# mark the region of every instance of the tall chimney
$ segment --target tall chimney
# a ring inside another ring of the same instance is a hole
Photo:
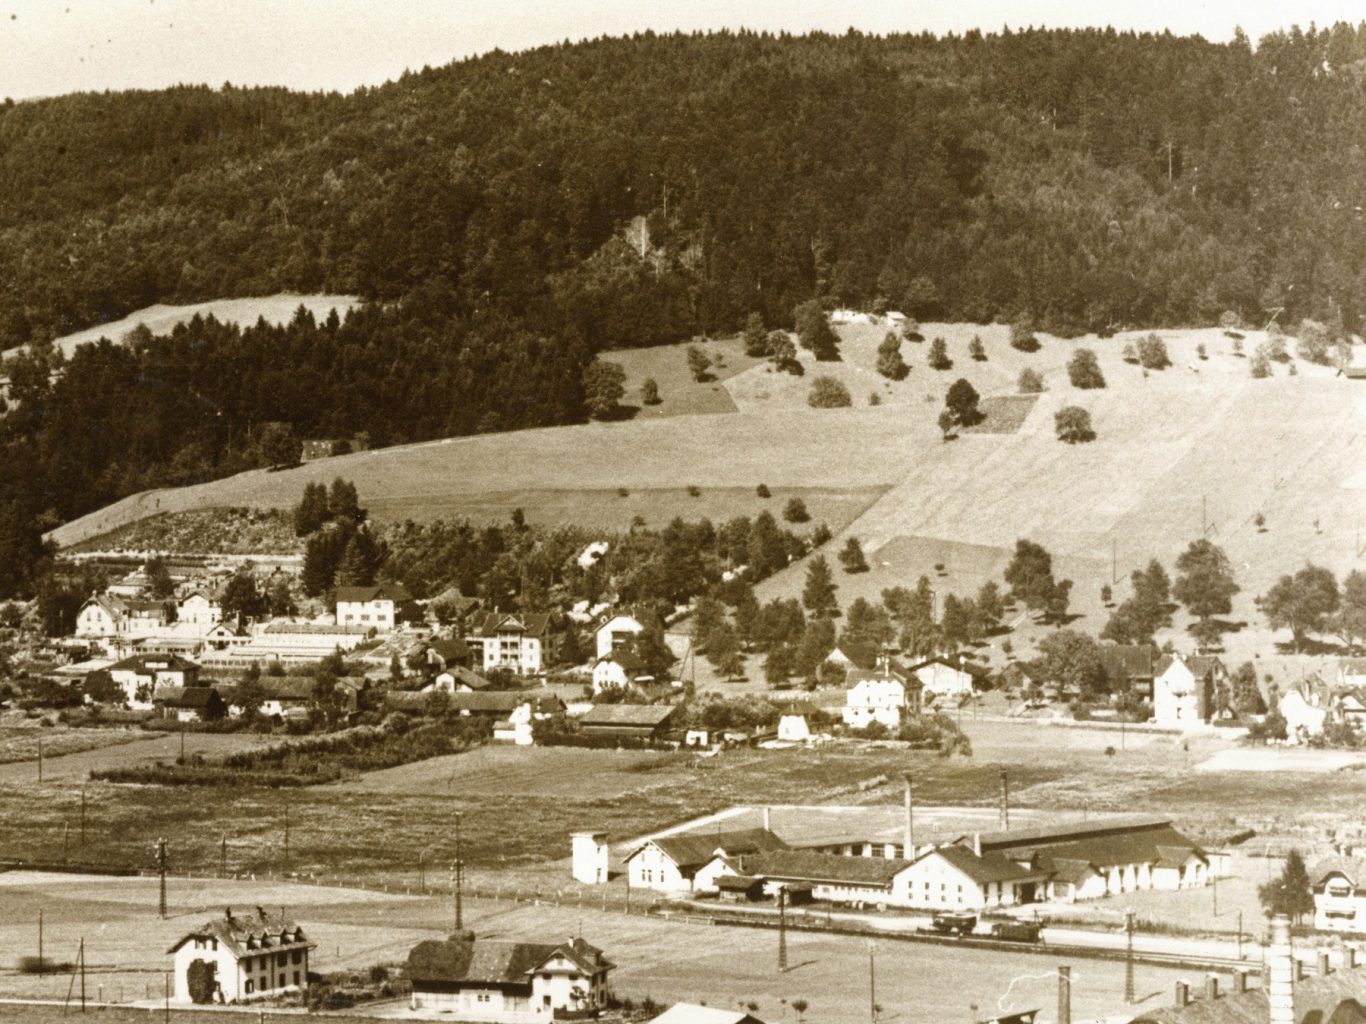
[[[1325,949],[1320,949],[1317,954],[1317,973],[1319,977],[1325,977],[1329,975],[1331,971],[1330,953]]]
[[[911,777],[908,773],[904,778],[904,814],[903,855],[906,860],[914,860],[915,853],[913,831],[913,817],[912,784]]]
[[[1295,973],[1289,918],[1284,915],[1276,915],[1271,922],[1271,942],[1267,952],[1267,958],[1269,977],[1268,994],[1270,1024],[1295,1024],[1293,997]]]
[[[1058,968],[1058,997],[1057,1024],[1071,1024],[1071,987],[1070,966],[1061,964]]]
[[[1008,774],[1006,769],[1000,769],[1000,826],[1002,830],[1009,830],[1009,791]]]

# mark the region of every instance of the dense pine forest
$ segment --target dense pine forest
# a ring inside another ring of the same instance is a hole
[[[1366,310],[1366,159],[1366,24],[1228,42],[1094,30],[934,36],[642,36],[487,55],[344,96],[230,87],[76,96],[0,105],[0,348],[38,343],[7,369],[12,382],[0,431],[0,596],[27,589],[39,560],[38,529],[142,487],[197,480],[272,461],[281,431],[300,437],[368,433],[375,444],[582,419],[581,373],[597,352],[735,329],[752,311],[777,328],[807,299],[867,306],[881,299],[922,319],[1011,320],[1027,315],[1053,333],[1215,321],[1225,309],[1258,322],[1272,309],[1352,328]],[[281,290],[353,292],[375,301],[344,321],[236,328],[201,322],[129,347],[91,346],[59,368],[42,341],[159,302],[184,302]]]

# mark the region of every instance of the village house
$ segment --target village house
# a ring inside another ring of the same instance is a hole
[[[595,695],[609,688],[625,689],[637,684],[653,683],[654,678],[648,671],[644,662],[628,645],[612,651],[598,658],[594,665],[592,676],[592,688]]]
[[[200,627],[202,632],[206,632],[222,621],[222,608],[212,597],[201,590],[194,590],[181,598],[177,606],[176,620],[178,624]]]
[[[691,1003],[676,1003],[663,1013],[649,1021],[648,1024],[764,1024],[761,1020],[742,1010],[734,1010]]]
[[[258,908],[244,914],[227,909],[222,918],[215,919],[186,934],[166,952],[174,957],[174,999],[180,1003],[237,1003],[305,991],[308,985],[309,955],[315,946],[294,921]]]
[[[466,642],[478,651],[482,647],[482,667],[484,671],[500,668],[521,675],[534,675],[542,672],[543,660],[549,658],[549,616],[543,613],[526,615],[494,612],[486,615],[479,627],[466,637]]]
[[[193,662],[175,655],[168,656],[140,654],[116,662],[107,669],[112,681],[123,691],[125,703],[132,710],[150,710],[153,706],[153,698],[158,687],[192,688],[197,685],[199,666]]]
[[[987,674],[987,670],[968,662],[961,654],[953,657],[931,657],[908,668],[908,675],[917,680],[924,700],[933,694],[939,704],[958,701],[973,694]]]
[[[949,844],[924,852],[904,870],[895,876],[892,896],[897,905],[934,910],[978,910],[1034,902],[1047,879],[1047,873],[1034,866],[1021,865],[999,852],[982,853],[964,846]]]
[[[826,664],[838,666],[847,672],[855,668],[859,669],[870,670],[876,667],[884,652],[879,645],[870,641],[864,641],[852,638],[843,638],[824,660]]]
[[[788,845],[768,829],[746,829],[726,832],[689,832],[651,838],[630,853],[625,860],[629,887],[672,893],[713,890],[716,876],[729,870],[712,864],[716,858],[728,859],[766,851],[785,849]]]
[[[446,693],[469,692],[477,692],[488,690],[492,684],[488,679],[461,665],[454,665],[434,676],[431,681],[422,687],[419,692],[427,693],[438,692]]]
[[[316,703],[315,681],[309,677],[262,677],[261,681],[264,698],[258,710],[262,716],[278,721],[294,718],[304,718]],[[355,714],[359,707],[363,684],[349,678],[337,679],[335,686],[343,715]],[[240,715],[241,709],[237,708],[235,713]]]
[[[190,686],[186,687],[159,687],[154,693],[153,704],[162,710],[163,714],[181,723],[219,721],[227,714],[227,705],[217,689],[211,686]]]
[[[1131,644],[1101,643],[1098,649],[1110,692],[1118,694],[1126,694],[1133,700],[1152,701],[1154,692],[1155,666],[1161,656],[1159,650],[1151,644]]]
[[[1176,654],[1162,657],[1156,664],[1153,685],[1153,703],[1154,721],[1161,725],[1189,726],[1208,721],[1215,712],[1215,692],[1217,685],[1227,677],[1222,661],[1214,657]]]
[[[430,940],[418,944],[409,954],[407,968],[412,983],[411,1010],[435,1011],[452,1020],[470,1020],[500,1024],[534,1024],[564,1015],[588,1015],[605,1008],[609,997],[608,974],[616,966],[606,959],[602,951],[577,936],[559,945],[457,938],[448,941]]]
[[[810,741],[812,737],[806,717],[799,714],[785,714],[780,717],[778,725],[777,736],[778,741],[788,743],[805,743]]]
[[[1310,873],[1315,906],[1314,926],[1321,930],[1366,933],[1366,859],[1337,857],[1323,861],[1314,866]]]
[[[679,709],[673,705],[644,705],[606,704],[594,706],[578,719],[583,734],[588,736],[653,741],[661,738]]]
[[[624,614],[617,614],[610,617],[595,630],[595,642],[596,656],[599,660],[609,656],[616,651],[630,646],[636,637],[644,631],[644,626],[632,616]]]
[[[373,629],[378,632],[390,632],[395,628],[397,617],[404,604],[411,602],[411,597],[405,588],[396,583],[362,587],[338,587],[335,593],[336,621],[339,626],[359,626],[366,630]]]
[[[1340,658],[1337,663],[1336,678],[1338,688],[1351,690],[1366,689],[1366,658]]]
[[[446,671],[458,667],[468,668],[472,665],[474,653],[461,637],[438,638],[431,639],[424,652],[427,663],[442,671]]]
[[[107,594],[94,595],[83,604],[77,615],[75,636],[83,638],[125,642],[153,635],[169,624],[165,602]]]
[[[1322,734],[1332,708],[1332,693],[1316,675],[1302,680],[1288,688],[1279,698],[1278,708],[1286,724],[1287,743],[1302,744]]]
[[[909,687],[905,676],[891,668],[889,659],[883,656],[875,670],[853,669],[846,676],[846,705],[842,710],[843,722],[850,728],[863,729],[876,722],[894,731],[900,728],[904,714],[919,709],[919,680],[915,680]]]

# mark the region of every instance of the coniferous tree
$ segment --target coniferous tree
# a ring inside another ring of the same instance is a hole
[[[838,611],[835,595],[837,589],[828,563],[823,556],[817,555],[808,565],[802,599],[802,604],[813,617],[829,617]]]

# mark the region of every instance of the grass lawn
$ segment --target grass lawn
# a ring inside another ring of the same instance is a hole
[[[47,729],[34,723],[15,725],[0,725],[0,764],[37,760],[40,741],[45,759],[148,739],[149,733],[134,729],[70,728],[60,725]]]

